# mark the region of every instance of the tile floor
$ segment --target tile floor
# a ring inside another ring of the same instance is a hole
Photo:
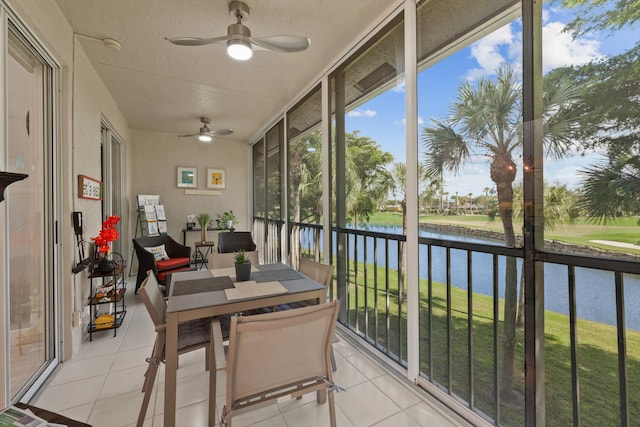
[[[116,338],[110,330],[94,334],[93,342],[86,341],[70,361],[63,363],[48,383],[30,403],[90,424],[94,427],[134,427],[142,399],[141,387],[146,366],[145,360],[151,353],[155,335],[151,321],[139,296],[129,293],[126,300],[128,312]],[[334,345],[338,369],[334,376],[335,382],[346,390],[335,395],[338,427],[363,427],[464,426],[468,425],[376,363],[344,338]],[[301,399],[274,403],[234,417],[234,426],[285,427],[317,427],[329,425],[327,404],[317,405],[314,394],[310,393]],[[204,349],[180,356],[180,367],[178,374],[177,427],[191,427],[206,426],[208,375],[204,375]],[[163,426],[163,397],[164,365],[161,365],[149,406],[145,426]],[[218,409],[224,401],[225,374],[221,371],[218,375]]]

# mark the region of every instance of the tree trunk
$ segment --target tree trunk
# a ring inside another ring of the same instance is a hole
[[[506,402],[515,402],[514,383],[517,304],[517,263],[515,257],[506,257],[504,308],[502,355],[501,396]],[[504,240],[507,247],[515,247],[515,234],[513,226],[513,190],[512,186],[516,173],[516,165],[508,155],[494,157],[490,170],[492,180],[496,183],[500,217],[503,225],[504,233]]]

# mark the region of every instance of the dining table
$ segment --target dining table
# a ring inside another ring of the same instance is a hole
[[[235,282],[235,267],[206,270],[180,272],[172,274],[167,301],[166,322],[166,355],[164,410],[164,427],[176,427],[176,400],[178,357],[177,347],[178,341],[178,324],[185,321],[229,314],[236,314],[267,307],[272,307],[300,301],[313,300],[318,303],[326,301],[326,290],[325,286],[282,263],[276,264],[253,265],[250,280],[245,282]],[[215,380],[209,386],[209,425],[213,427],[216,421],[215,412]]]

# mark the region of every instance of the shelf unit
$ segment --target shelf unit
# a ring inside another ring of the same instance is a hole
[[[111,253],[111,260],[115,265],[114,271],[107,273],[103,273],[95,271],[90,271],[89,277],[90,281],[90,291],[88,301],[90,316],[90,320],[87,331],[91,342],[93,338],[93,333],[109,330],[113,330],[113,336],[117,336],[117,330],[121,325],[126,314],[126,308],[125,299],[126,287],[124,274],[125,266],[123,257],[117,253]],[[110,321],[100,321],[100,317],[104,315],[109,315],[114,318]],[[101,307],[108,307],[108,312],[101,311]],[[99,290],[105,290],[106,292],[98,294]]]

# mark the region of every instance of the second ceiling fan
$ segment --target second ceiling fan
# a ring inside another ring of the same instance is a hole
[[[250,14],[249,6],[245,3],[241,1],[231,1],[229,4],[229,12],[232,18],[237,19],[237,22],[228,26],[227,35],[218,37],[208,38],[187,37],[165,38],[171,43],[182,46],[199,46],[216,43],[221,44],[226,44],[228,53],[232,58],[240,60],[246,60],[251,58],[252,54],[252,47],[273,51],[289,53],[304,51],[310,46],[310,40],[308,37],[289,35],[282,35],[266,37],[252,37],[251,32],[248,27],[243,24],[242,19],[247,20]]]
[[[178,137],[190,137],[197,136],[199,141],[204,142],[211,142],[214,136],[225,136],[233,134],[235,132],[231,129],[210,130],[207,125],[211,122],[209,118],[205,117],[201,117],[200,120],[203,124],[198,133],[190,134],[178,135]]]

